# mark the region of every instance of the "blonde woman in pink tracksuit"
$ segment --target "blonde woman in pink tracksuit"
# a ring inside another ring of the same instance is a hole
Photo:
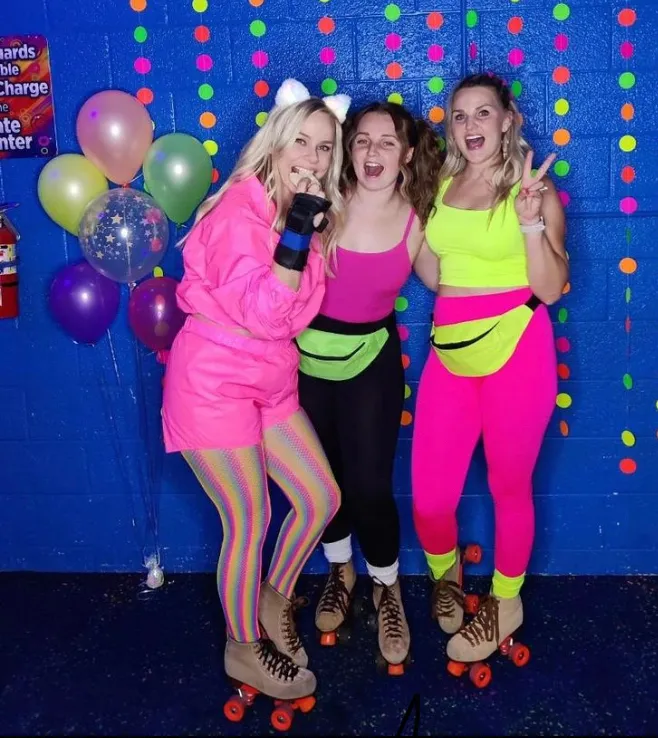
[[[299,356],[292,339],[310,323],[323,301],[327,265],[335,248],[335,229],[342,220],[343,204],[338,187],[342,161],[341,125],[350,102],[345,96],[312,99],[304,86],[294,80],[285,80],[266,123],[244,149],[235,169],[219,192],[203,203],[183,247],[184,275],[178,290],[178,304],[188,316],[171,349],[166,370],[162,411],[166,452],[181,452],[220,515],[224,534],[217,570],[217,585],[227,627],[225,670],[231,680],[278,699],[297,699],[313,694],[317,684],[292,619],[293,590],[302,568],[340,504],[340,493],[316,434],[298,402],[297,385]],[[271,515],[267,476],[282,489],[292,507],[283,523],[267,577],[261,584],[262,551]]]

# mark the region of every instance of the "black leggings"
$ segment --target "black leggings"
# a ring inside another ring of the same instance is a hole
[[[401,357],[401,345],[393,314],[389,322],[389,337],[375,360],[359,375],[349,380],[337,381],[320,379],[299,373],[299,401],[308,415],[317,432],[342,493],[341,507],[326,529],[322,538],[323,543],[338,542],[354,532],[366,561],[373,567],[389,567],[398,559],[400,546],[399,514],[393,493],[393,471],[404,397],[404,373]]]

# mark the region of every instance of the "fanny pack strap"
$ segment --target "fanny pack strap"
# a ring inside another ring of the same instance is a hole
[[[383,328],[390,328],[395,326],[395,311],[380,320],[371,322],[361,323],[355,323],[347,322],[319,314],[313,319],[308,328],[324,332],[345,335],[367,335],[375,333]]]

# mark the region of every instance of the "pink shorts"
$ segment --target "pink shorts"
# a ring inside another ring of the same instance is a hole
[[[166,365],[162,413],[164,441],[166,452],[235,448],[261,444],[264,430],[287,419],[299,409],[297,386],[299,358],[295,345],[291,340],[267,341],[236,334],[189,315],[184,325],[174,340]]]

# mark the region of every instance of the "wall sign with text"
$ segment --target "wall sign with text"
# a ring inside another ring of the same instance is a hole
[[[57,155],[50,63],[47,40],[42,35],[0,36],[0,160],[11,158],[52,157]]]

